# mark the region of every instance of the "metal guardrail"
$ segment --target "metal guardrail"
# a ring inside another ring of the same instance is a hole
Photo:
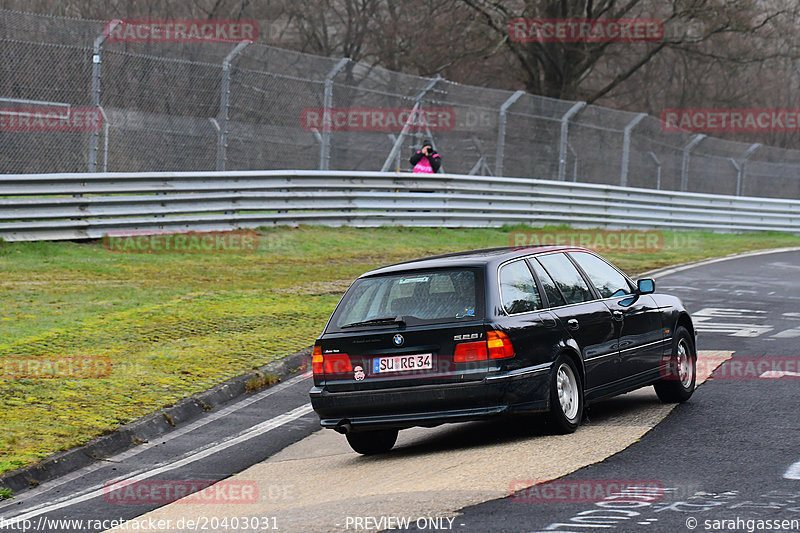
[[[402,173],[323,171],[232,171],[224,172],[180,172],[0,175],[0,238],[9,241],[22,241],[100,238],[112,232],[203,231],[299,224],[370,226],[390,225],[460,227],[500,226],[507,224],[568,224],[576,227],[690,229],[722,231],[779,231],[800,232],[800,201],[794,200],[704,194],[520,178],[446,174],[429,175]]]

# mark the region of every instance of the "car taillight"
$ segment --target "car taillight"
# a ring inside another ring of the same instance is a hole
[[[353,371],[348,354],[342,353],[323,354],[321,346],[314,346],[312,357],[312,370],[314,375],[331,374],[337,374],[351,372]]]
[[[512,343],[505,333],[498,331],[488,331],[486,341],[460,343],[455,345],[454,362],[465,362],[480,361],[490,359],[510,358],[514,356],[514,351]]]
[[[334,353],[332,354],[325,354],[323,357],[323,366],[325,374],[339,374],[353,371],[348,353]]]
[[[509,358],[514,356],[514,351],[512,343],[505,333],[498,331],[488,331],[486,344],[488,349],[488,355],[489,359]]]
[[[324,371],[323,368],[323,360],[324,360],[321,347],[316,344],[313,349],[312,360],[312,370],[314,375],[322,375]]]
[[[483,360],[487,360],[487,344],[484,340],[477,342],[460,343],[455,346],[454,362],[469,362]]]

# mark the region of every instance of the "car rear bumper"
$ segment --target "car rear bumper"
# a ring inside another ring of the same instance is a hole
[[[434,426],[439,424],[483,419],[510,412],[538,412],[548,409],[550,363],[527,369],[500,374],[493,374],[479,381],[406,387],[389,389],[331,392],[322,387],[315,386],[310,392],[312,406],[320,417],[322,426],[344,432],[354,429],[403,428],[418,426]]]

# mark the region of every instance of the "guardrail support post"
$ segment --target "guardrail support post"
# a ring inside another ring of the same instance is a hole
[[[746,166],[747,160],[756,150],[762,146],[760,143],[754,143],[747,149],[740,161],[741,163],[741,169],[737,168],[737,176],[736,195],[741,196],[743,191],[744,183],[746,176]]]
[[[499,113],[497,146],[496,157],[495,176],[503,176],[504,149],[508,108],[516,102],[521,96],[525,94],[525,91],[519,90],[514,93],[501,105]]]
[[[325,80],[323,100],[322,135],[320,150],[320,157],[319,170],[329,170],[330,154],[331,132],[332,124],[330,114],[330,109],[332,108],[333,90],[333,81],[335,77],[345,66],[350,60],[350,58],[342,58],[328,74]]]
[[[412,123],[415,119],[417,111],[420,109],[422,101],[425,96],[442,78],[437,74],[435,78],[431,79],[427,85],[420,91],[415,98],[415,104],[412,109],[408,119],[404,125],[382,167],[380,172],[387,172],[391,167],[393,159],[397,156],[407,133]]]
[[[122,21],[118,20],[113,20],[106,25],[102,33],[93,42],[91,103],[94,108],[100,108],[101,87],[100,83],[102,56],[102,46],[107,37]],[[88,157],[88,172],[96,172],[97,166],[97,156],[99,141],[99,131],[93,130],[90,135],[90,143]]]
[[[627,187],[630,151],[631,133],[634,127],[646,117],[649,116],[645,113],[640,113],[624,128],[623,137],[622,163],[620,179],[620,186]]]
[[[690,152],[707,136],[704,134],[698,134],[684,147],[683,152],[680,189],[682,191],[687,191],[688,187],[688,175]]]
[[[586,102],[582,101],[576,103],[562,116],[561,123],[559,154],[558,179],[560,181],[564,181],[566,174],[566,156],[568,137],[568,125],[570,118],[580,111],[584,107],[586,106]]]
[[[248,45],[253,41],[246,40],[238,43],[234,49],[224,58],[222,65],[222,72],[220,102],[220,107],[218,115],[219,128],[217,142],[216,171],[222,171],[226,170],[227,158],[227,145],[228,131],[229,109],[230,86],[231,70],[231,61]]]

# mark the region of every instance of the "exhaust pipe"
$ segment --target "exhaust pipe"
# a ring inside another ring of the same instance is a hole
[[[335,425],[333,429],[338,433],[346,435],[352,431],[352,427],[350,421],[347,419],[342,419]]]

